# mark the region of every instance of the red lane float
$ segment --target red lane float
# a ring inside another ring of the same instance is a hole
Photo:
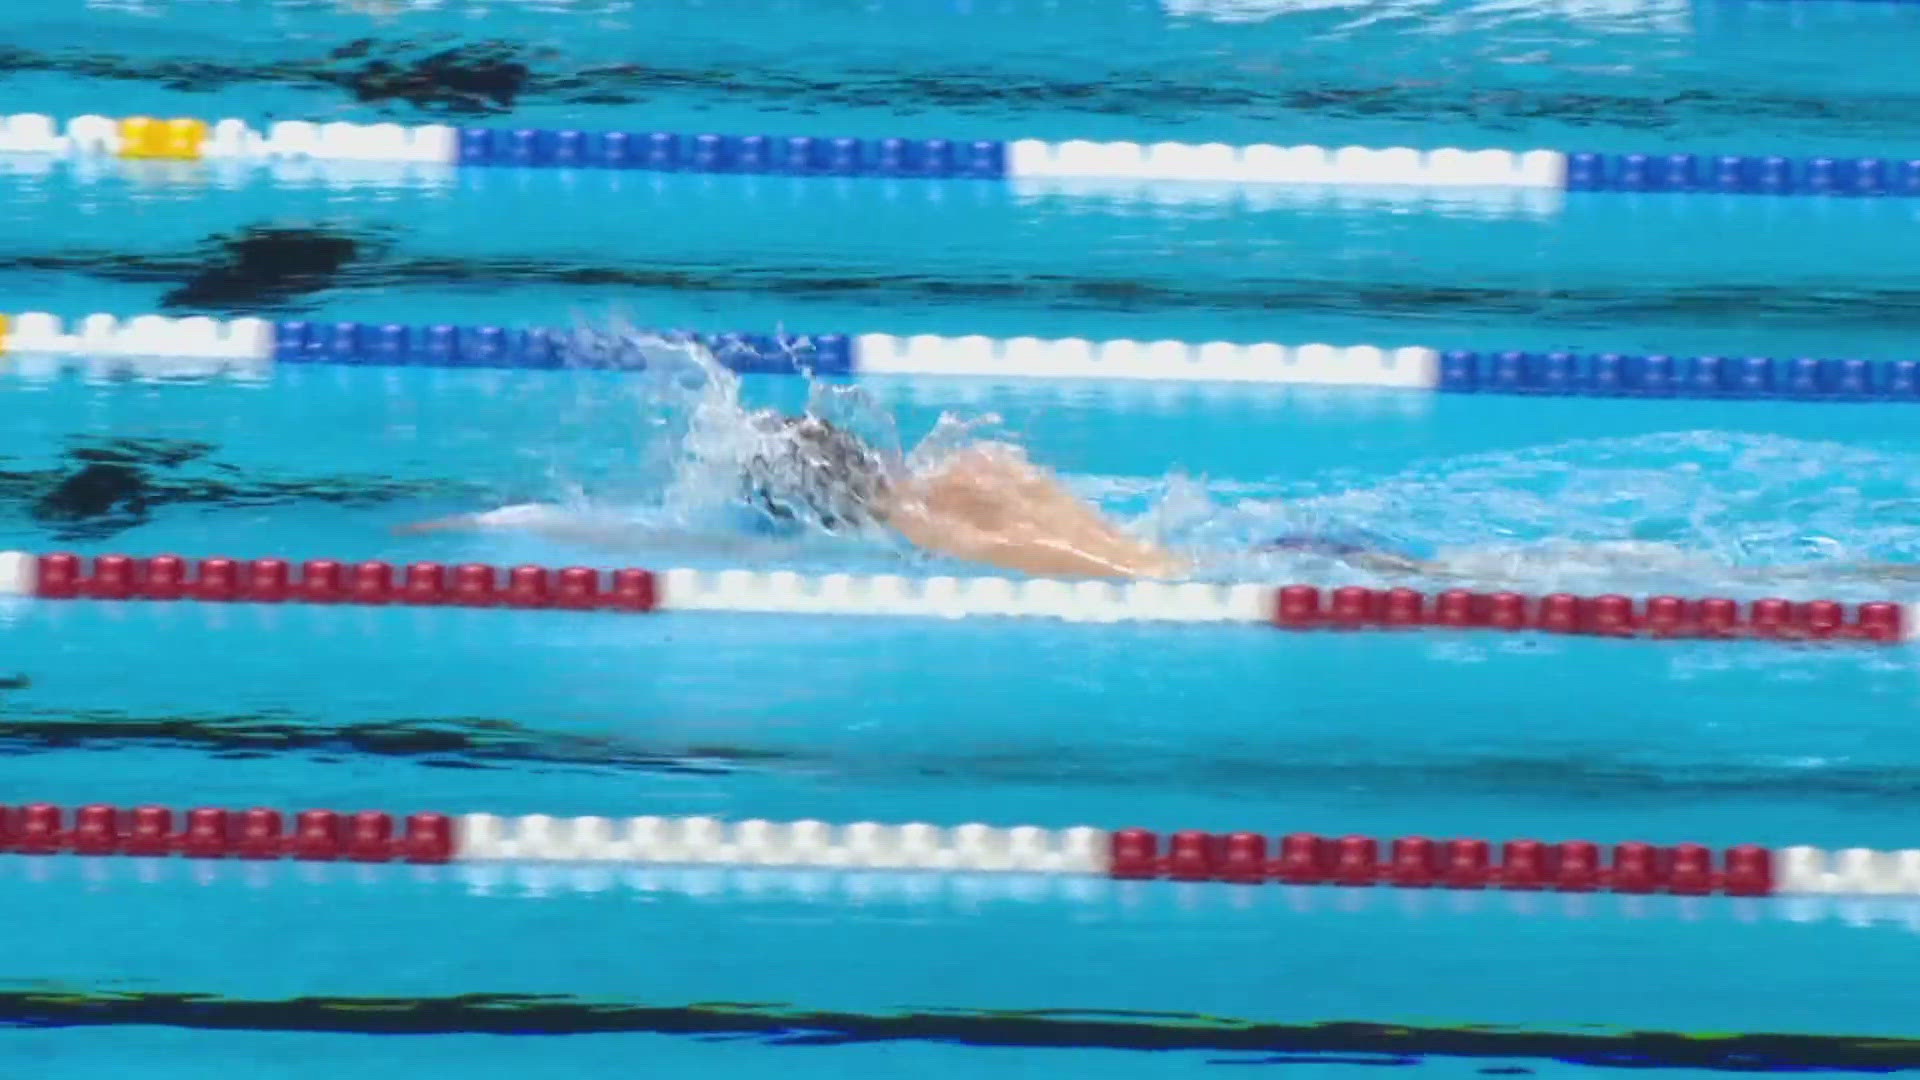
[[[416,813],[406,818],[402,832],[395,832],[393,815],[379,812],[340,813],[329,810],[307,810],[295,815],[290,829],[280,811],[262,808],[234,811],[217,808],[196,808],[179,815],[160,805],[123,808],[102,804],[82,805],[70,817],[58,805],[35,803],[0,809],[0,850],[26,854],[75,854],[329,861],[446,863],[454,856],[455,841],[452,820],[442,813]]]
[[[512,567],[466,564],[306,561],[295,566],[281,559],[98,556],[90,560],[63,552],[24,560],[22,590],[46,599],[74,599],[491,607],[649,612],[680,607],[750,611],[787,611],[795,589],[820,589],[797,575],[747,573],[738,577],[788,590],[783,599],[707,585],[664,587],[662,577],[642,569]],[[1411,589],[1288,585],[1260,603],[1265,586],[1238,586],[1250,603],[1209,608],[1198,621],[1262,620],[1286,630],[1470,629],[1652,639],[1756,639],[1780,641],[1895,643],[1911,631],[1902,604],[1882,601],[1853,604],[1816,600],[1702,598],[1548,595],[1451,590],[1430,594]],[[970,602],[951,579],[926,579],[889,594],[877,610],[888,613],[1057,615],[1059,590],[1102,590],[1090,603],[1106,616],[1142,620],[1194,621],[1196,613],[1180,599],[1179,589],[1215,587],[1144,584],[1136,591],[1099,583],[1024,582],[982,577],[957,584],[976,588]],[[874,601],[857,590],[904,587],[898,578],[836,576],[841,592],[803,609],[821,614],[872,614]],[[1039,590],[1043,586],[1055,591],[1033,608],[1007,608],[1013,589]],[[668,581],[689,573],[674,570],[662,576]]]
[[[379,560],[347,564],[329,560],[307,560],[295,568],[282,559],[266,558],[241,561],[225,558],[190,560],[170,555],[143,558],[104,554],[88,562],[73,554],[49,554],[38,558],[35,596],[52,599],[157,600],[270,603],[293,602],[332,604],[648,610],[655,608],[656,590],[652,573],[634,568],[605,572],[579,567],[554,570],[533,566],[516,567],[504,573],[491,565],[416,563],[400,568]]]
[[[1690,600],[1660,595],[1638,603],[1622,594],[1585,597],[1561,593],[1538,598],[1510,592],[1482,593],[1453,589],[1429,596],[1415,590],[1345,587],[1326,590],[1308,586],[1280,587],[1273,622],[1286,629],[1348,629],[1445,627],[1585,635],[1707,639],[1741,637],[1780,640],[1854,640],[1883,643],[1904,640],[1905,628],[1901,604],[1874,601],[1850,606],[1827,600],[1796,602],[1780,599],[1759,599],[1746,605],[1724,598]]]
[[[1424,837],[1395,837],[1383,853],[1378,840],[1364,836],[1326,837],[1304,833],[1284,835],[1271,850],[1266,837],[1253,831],[1218,834],[1190,830],[1173,833],[1164,846],[1154,832],[1130,828],[1111,833],[1109,873],[1114,878],[1360,886],[1382,885],[1415,888],[1536,890],[1703,895],[1765,896],[1774,892],[1772,854],[1763,846],[1739,845],[1716,855],[1703,845],[1683,844],[1664,847],[1634,842],[1615,844],[1608,853],[1592,842],[1572,841],[1550,844],[1534,840],[1512,840],[1500,845],[1496,861],[1491,843],[1480,839],[1435,840]]]

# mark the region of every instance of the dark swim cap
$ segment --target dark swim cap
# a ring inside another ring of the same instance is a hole
[[[880,454],[858,437],[812,415],[783,417],[767,412],[756,417],[756,424],[769,435],[768,443],[744,465],[742,481],[746,499],[775,520],[808,522],[830,531],[857,528],[874,519],[872,504],[888,490],[887,468]]]

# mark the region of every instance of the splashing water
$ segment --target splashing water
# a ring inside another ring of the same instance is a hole
[[[1714,431],[1686,431],[1616,439],[1597,439],[1426,462],[1381,479],[1332,478],[1285,486],[1185,511],[1175,533],[1180,543],[1244,552],[1261,537],[1291,533],[1358,537],[1389,550],[1438,561],[1469,578],[1522,582],[1532,589],[1609,590],[1720,589],[1751,596],[1781,582],[1815,583],[1838,597],[1877,598],[1909,587],[1854,572],[1866,564],[1914,565],[1920,551],[1920,454],[1774,436]],[[1304,575],[1306,580],[1370,581],[1368,574],[1324,560],[1258,553],[1222,561],[1228,575]]]
[[[777,411],[750,407],[741,400],[741,380],[706,344],[681,336],[665,336],[618,326],[577,328],[568,342],[568,359],[578,366],[619,371],[623,377],[615,392],[597,386],[569,428],[599,436],[570,447],[549,449],[547,473],[568,519],[617,527],[635,543],[689,541],[702,550],[772,557],[853,549],[871,555],[890,546],[895,556],[905,554],[896,539],[878,529],[832,529],[808,520],[777,520],[747,496],[743,478],[749,462],[779,459],[788,437],[770,420]],[[823,383],[808,376],[805,412],[859,437],[891,472],[910,467],[892,416],[859,387]],[[591,415],[610,407],[618,411],[612,425],[629,436],[606,441],[606,426]],[[608,462],[596,448],[609,441],[628,443],[620,461]],[[519,510],[522,521],[493,516],[501,524],[536,524],[537,510]],[[937,431],[915,453],[939,438],[949,437]],[[599,474],[590,482],[582,478],[583,470]],[[582,469],[582,461],[595,461],[599,468]]]
[[[668,462],[665,505],[691,517],[734,502],[740,468],[757,455],[765,455],[777,438],[756,422],[767,410],[749,408],[741,402],[741,379],[710,348],[693,339],[619,327],[609,329],[581,326],[568,341],[569,359],[578,366],[618,370],[639,375],[630,401],[657,436],[650,449]],[[929,432],[907,451],[893,416],[860,386],[826,383],[803,371],[807,389],[805,411],[857,436],[878,452],[890,469],[924,473],[964,449],[990,442],[1017,451],[995,413],[966,417],[944,412]]]
[[[1303,537],[1445,563],[1451,573],[1426,584],[1493,583],[1536,589],[1763,592],[1774,570],[1842,598],[1886,595],[1888,584],[1822,573],[1862,562],[1915,562],[1920,546],[1920,455],[1766,435],[1697,431],[1585,441],[1423,462],[1389,476],[1334,476],[1269,484],[1224,483],[1172,474],[1161,478],[1064,476],[1063,481],[1132,531],[1194,558],[1196,579],[1380,584],[1389,577],[1326,550],[1275,550],[1272,540]],[[742,467],[780,439],[741,398],[741,379],[699,342],[618,328],[578,330],[572,344],[574,358],[632,373],[615,405],[641,419],[640,457],[651,466],[589,489],[553,469],[571,513],[617,517],[640,535],[757,535],[764,557],[782,560],[927,560],[881,528],[831,535],[817,525],[793,521],[771,531],[742,497]],[[892,416],[860,388],[808,379],[805,410],[863,438],[891,469],[922,473],[964,448],[995,441],[1014,451],[994,416],[942,415],[927,436],[907,450]]]

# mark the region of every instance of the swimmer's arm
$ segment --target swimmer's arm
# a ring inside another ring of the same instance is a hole
[[[559,542],[616,551],[646,551],[657,555],[665,548],[676,547],[704,555],[723,553],[745,556],[764,554],[765,542],[699,533],[649,528],[642,530],[622,521],[571,516],[562,511],[519,517],[504,516],[497,512],[486,514],[467,514],[402,525],[394,530],[397,535],[420,535],[447,532],[523,532]]]
[[[394,530],[396,535],[420,535],[447,532],[527,532],[557,540],[603,544],[618,541],[632,536],[634,530],[623,523],[575,516],[541,505],[529,505],[481,514],[464,514],[399,526]],[[511,511],[531,511],[516,514]]]
[[[1527,585],[1527,578],[1514,574],[1502,574],[1498,570],[1484,566],[1464,567],[1443,560],[1418,559],[1387,552],[1361,552],[1348,557],[1346,561],[1351,565],[1389,579],[1400,578],[1451,582],[1458,586],[1485,589],[1500,589]]]
[[[486,520],[482,515],[459,515],[399,526],[394,531],[396,535],[421,535],[448,532],[498,532],[509,531],[529,533],[561,542],[608,548],[638,547],[634,530],[613,523],[555,518],[527,524],[503,524]]]
[[[1920,563],[1816,563],[1799,565],[1754,567],[1725,567],[1719,572],[1756,584],[1783,581],[1808,582],[1897,583],[1920,582]],[[1485,565],[1468,569],[1433,560],[1418,560],[1388,553],[1367,552],[1351,556],[1348,561],[1354,566],[1389,577],[1403,576],[1430,579],[1448,579],[1481,588],[1497,588],[1523,586],[1530,583],[1527,577],[1517,574],[1501,574]]]
[[[393,534],[399,536],[422,535],[446,532],[478,531],[485,528],[479,515],[467,514],[405,524],[394,527]]]
[[[1348,555],[1344,560],[1354,567],[1389,577],[1400,576],[1444,577],[1449,576],[1447,569],[1443,564],[1408,557],[1387,552],[1363,551]]]
[[[1785,566],[1762,568],[1742,568],[1744,575],[1763,581],[1784,580],[1817,580],[1859,582],[1907,582],[1920,581],[1920,563],[1816,563],[1794,566]]]

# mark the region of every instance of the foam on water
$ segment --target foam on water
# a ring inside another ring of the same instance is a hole
[[[876,529],[827,528],[817,521],[778,519],[747,492],[742,478],[751,462],[778,459],[787,437],[768,421],[773,412],[742,401],[740,376],[726,368],[708,347],[684,337],[664,336],[618,325],[577,328],[568,345],[572,363],[632,373],[620,383],[584,385],[562,429],[577,434],[541,449],[555,506],[501,508],[487,522],[505,528],[538,527],[564,518],[627,532],[630,542],[739,552],[744,541],[763,558],[854,545],[870,548],[892,546],[892,538]],[[809,380],[805,412],[859,436],[890,472],[908,467],[892,416],[859,388]]]
[[[1582,440],[1506,452],[1424,461],[1388,478],[1333,476],[1234,497],[1210,496],[1199,484],[1177,484],[1157,502],[1176,542],[1219,550],[1246,550],[1264,537],[1285,534],[1375,537],[1390,549],[1441,562],[1463,577],[1495,584],[1510,580],[1537,588],[1723,588],[1747,594],[1786,582],[1819,584],[1852,595],[1884,595],[1920,556],[1920,455],[1902,451],[1725,431],[1684,431],[1627,438]],[[1241,573],[1300,571],[1298,558],[1254,556],[1226,562]],[[1338,578],[1343,567],[1319,567]],[[1345,576],[1367,577],[1349,567]]]

